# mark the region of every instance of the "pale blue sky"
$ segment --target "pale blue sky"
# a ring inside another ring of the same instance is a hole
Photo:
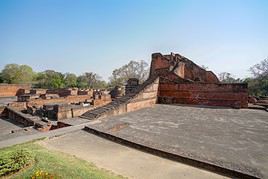
[[[88,71],[96,72],[106,79],[111,75],[113,69],[121,66],[131,60],[143,60],[150,62],[151,53],[156,52],[166,53],[177,52],[191,59],[198,64],[207,66],[216,73],[225,71],[233,73],[237,77],[245,77],[250,75],[249,67],[268,57],[268,0],[172,0],[161,0],[98,0],[94,1],[86,0],[0,0],[0,70],[8,63],[28,64],[36,71],[42,71],[46,69],[52,69],[63,72],[72,72],[79,74]]]

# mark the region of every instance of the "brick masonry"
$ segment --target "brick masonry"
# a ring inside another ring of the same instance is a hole
[[[0,84],[0,97],[4,97],[15,96],[19,95],[23,93],[22,91],[25,90],[30,90],[31,86],[31,84]]]
[[[80,117],[92,120],[95,119],[99,118],[103,118],[109,116],[117,115],[147,107],[152,107],[157,101],[158,87],[159,83],[159,79],[157,76],[153,76],[146,80],[143,84],[138,86],[133,92],[121,97],[116,99],[108,104],[89,111],[80,116]]]
[[[192,81],[197,81],[209,83],[218,83],[219,81],[217,77],[213,72],[209,71],[207,71],[196,64],[190,60],[178,54],[164,55],[163,55],[159,53],[154,53],[153,55],[152,53],[152,58],[150,71],[150,75],[154,74],[157,70],[162,69],[167,69],[175,74],[181,78]]]
[[[159,103],[170,104],[176,103],[185,104],[210,105],[208,106],[222,106],[238,108],[248,108],[247,98],[248,100],[247,85],[245,84],[219,84],[197,83],[184,83],[178,84],[164,83],[160,83],[159,90]]]
[[[210,71],[206,71],[188,59],[178,54],[164,55],[159,53],[152,54],[151,68],[150,75],[156,74],[160,76],[160,81],[158,97],[158,103],[171,104],[177,103],[182,104],[206,105],[211,106],[221,106],[237,108],[248,108],[248,91],[247,84],[240,83],[234,84],[224,84],[220,83],[218,79],[214,73]]]
[[[178,54],[164,55],[156,53],[152,54],[152,58],[149,78],[144,83],[140,85],[132,92],[129,91],[126,95],[115,99],[114,101],[103,106],[87,112],[80,116],[83,118],[90,119],[102,118],[133,111],[147,107],[152,107],[155,103],[174,104],[178,103],[181,104],[207,105],[209,106],[223,106],[237,108],[248,108],[248,93],[247,84],[221,84],[215,74],[200,67],[188,59]]]
[[[78,95],[76,96],[70,96],[57,98],[51,99],[36,99],[28,102],[28,105],[31,106],[38,106],[40,107],[44,105],[44,104],[59,103],[76,103],[83,102],[87,100],[91,100],[91,96],[87,95]]]

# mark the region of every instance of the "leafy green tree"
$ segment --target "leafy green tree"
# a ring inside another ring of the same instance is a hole
[[[249,94],[255,96],[268,96],[268,76],[262,76],[264,77],[251,78],[247,78],[243,81],[248,84],[248,86]]]
[[[88,85],[88,81],[85,75],[80,75],[79,77],[78,75],[77,82],[77,87],[82,88],[88,88],[89,86]]]
[[[94,89],[106,89],[107,88],[107,84],[106,81],[102,80],[97,80],[95,84],[94,85]]]
[[[71,73],[67,73],[64,75],[64,79],[65,87],[77,87],[77,78],[75,74]]]
[[[4,81],[2,77],[2,73],[0,73],[0,83],[3,83]]]
[[[34,73],[31,67],[27,65],[9,64],[7,65],[6,65],[2,71],[2,78],[3,82],[10,83],[30,83],[32,82],[34,77]]]
[[[146,80],[148,76],[149,72],[148,65],[145,61],[130,61],[129,63],[119,68],[114,70],[111,77],[110,78],[110,82],[109,86],[113,87],[116,86],[121,86],[130,78],[136,78],[140,80],[140,82],[142,82]]]
[[[64,83],[64,75],[62,73],[51,70],[46,70],[46,71],[39,73],[38,72],[37,79],[37,86],[43,88],[47,88],[51,89],[62,88],[65,86]]]

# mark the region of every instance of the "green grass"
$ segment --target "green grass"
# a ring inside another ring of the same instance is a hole
[[[23,149],[19,150],[9,150],[1,151],[0,156],[0,176],[3,176],[11,174],[16,172],[32,164],[34,160],[34,157],[33,157],[31,152],[27,150]]]
[[[31,161],[31,164],[27,166],[24,162],[23,165],[27,167],[12,175],[8,178],[31,178],[36,172],[41,170],[48,173],[56,178],[71,178],[80,179],[78,178],[85,179],[112,179],[123,178],[123,177],[115,175],[108,171],[101,169],[99,169],[95,166],[83,160],[81,160],[73,156],[59,152],[51,151],[35,143],[31,142],[23,144],[19,145],[16,145],[8,148],[2,149],[0,151],[1,154],[7,153],[11,154],[20,151],[26,151],[27,155],[30,151],[30,154],[26,156],[27,160]],[[30,160],[28,156],[31,156]]]

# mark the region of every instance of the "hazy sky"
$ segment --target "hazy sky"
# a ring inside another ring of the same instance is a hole
[[[158,52],[164,54],[172,52],[179,53],[189,58],[198,64],[207,66],[216,73],[227,71],[232,73],[237,77],[245,77],[250,75],[249,67],[268,57],[268,1],[264,0],[176,0],[172,1],[166,0],[159,1],[155,0],[97,0],[93,1],[87,0],[0,0],[0,70],[8,63],[28,64],[36,71],[42,71],[46,69],[52,69],[63,72],[72,72],[79,74],[88,71],[96,72],[107,79],[113,70],[132,60],[144,60],[150,63],[151,53]]]

